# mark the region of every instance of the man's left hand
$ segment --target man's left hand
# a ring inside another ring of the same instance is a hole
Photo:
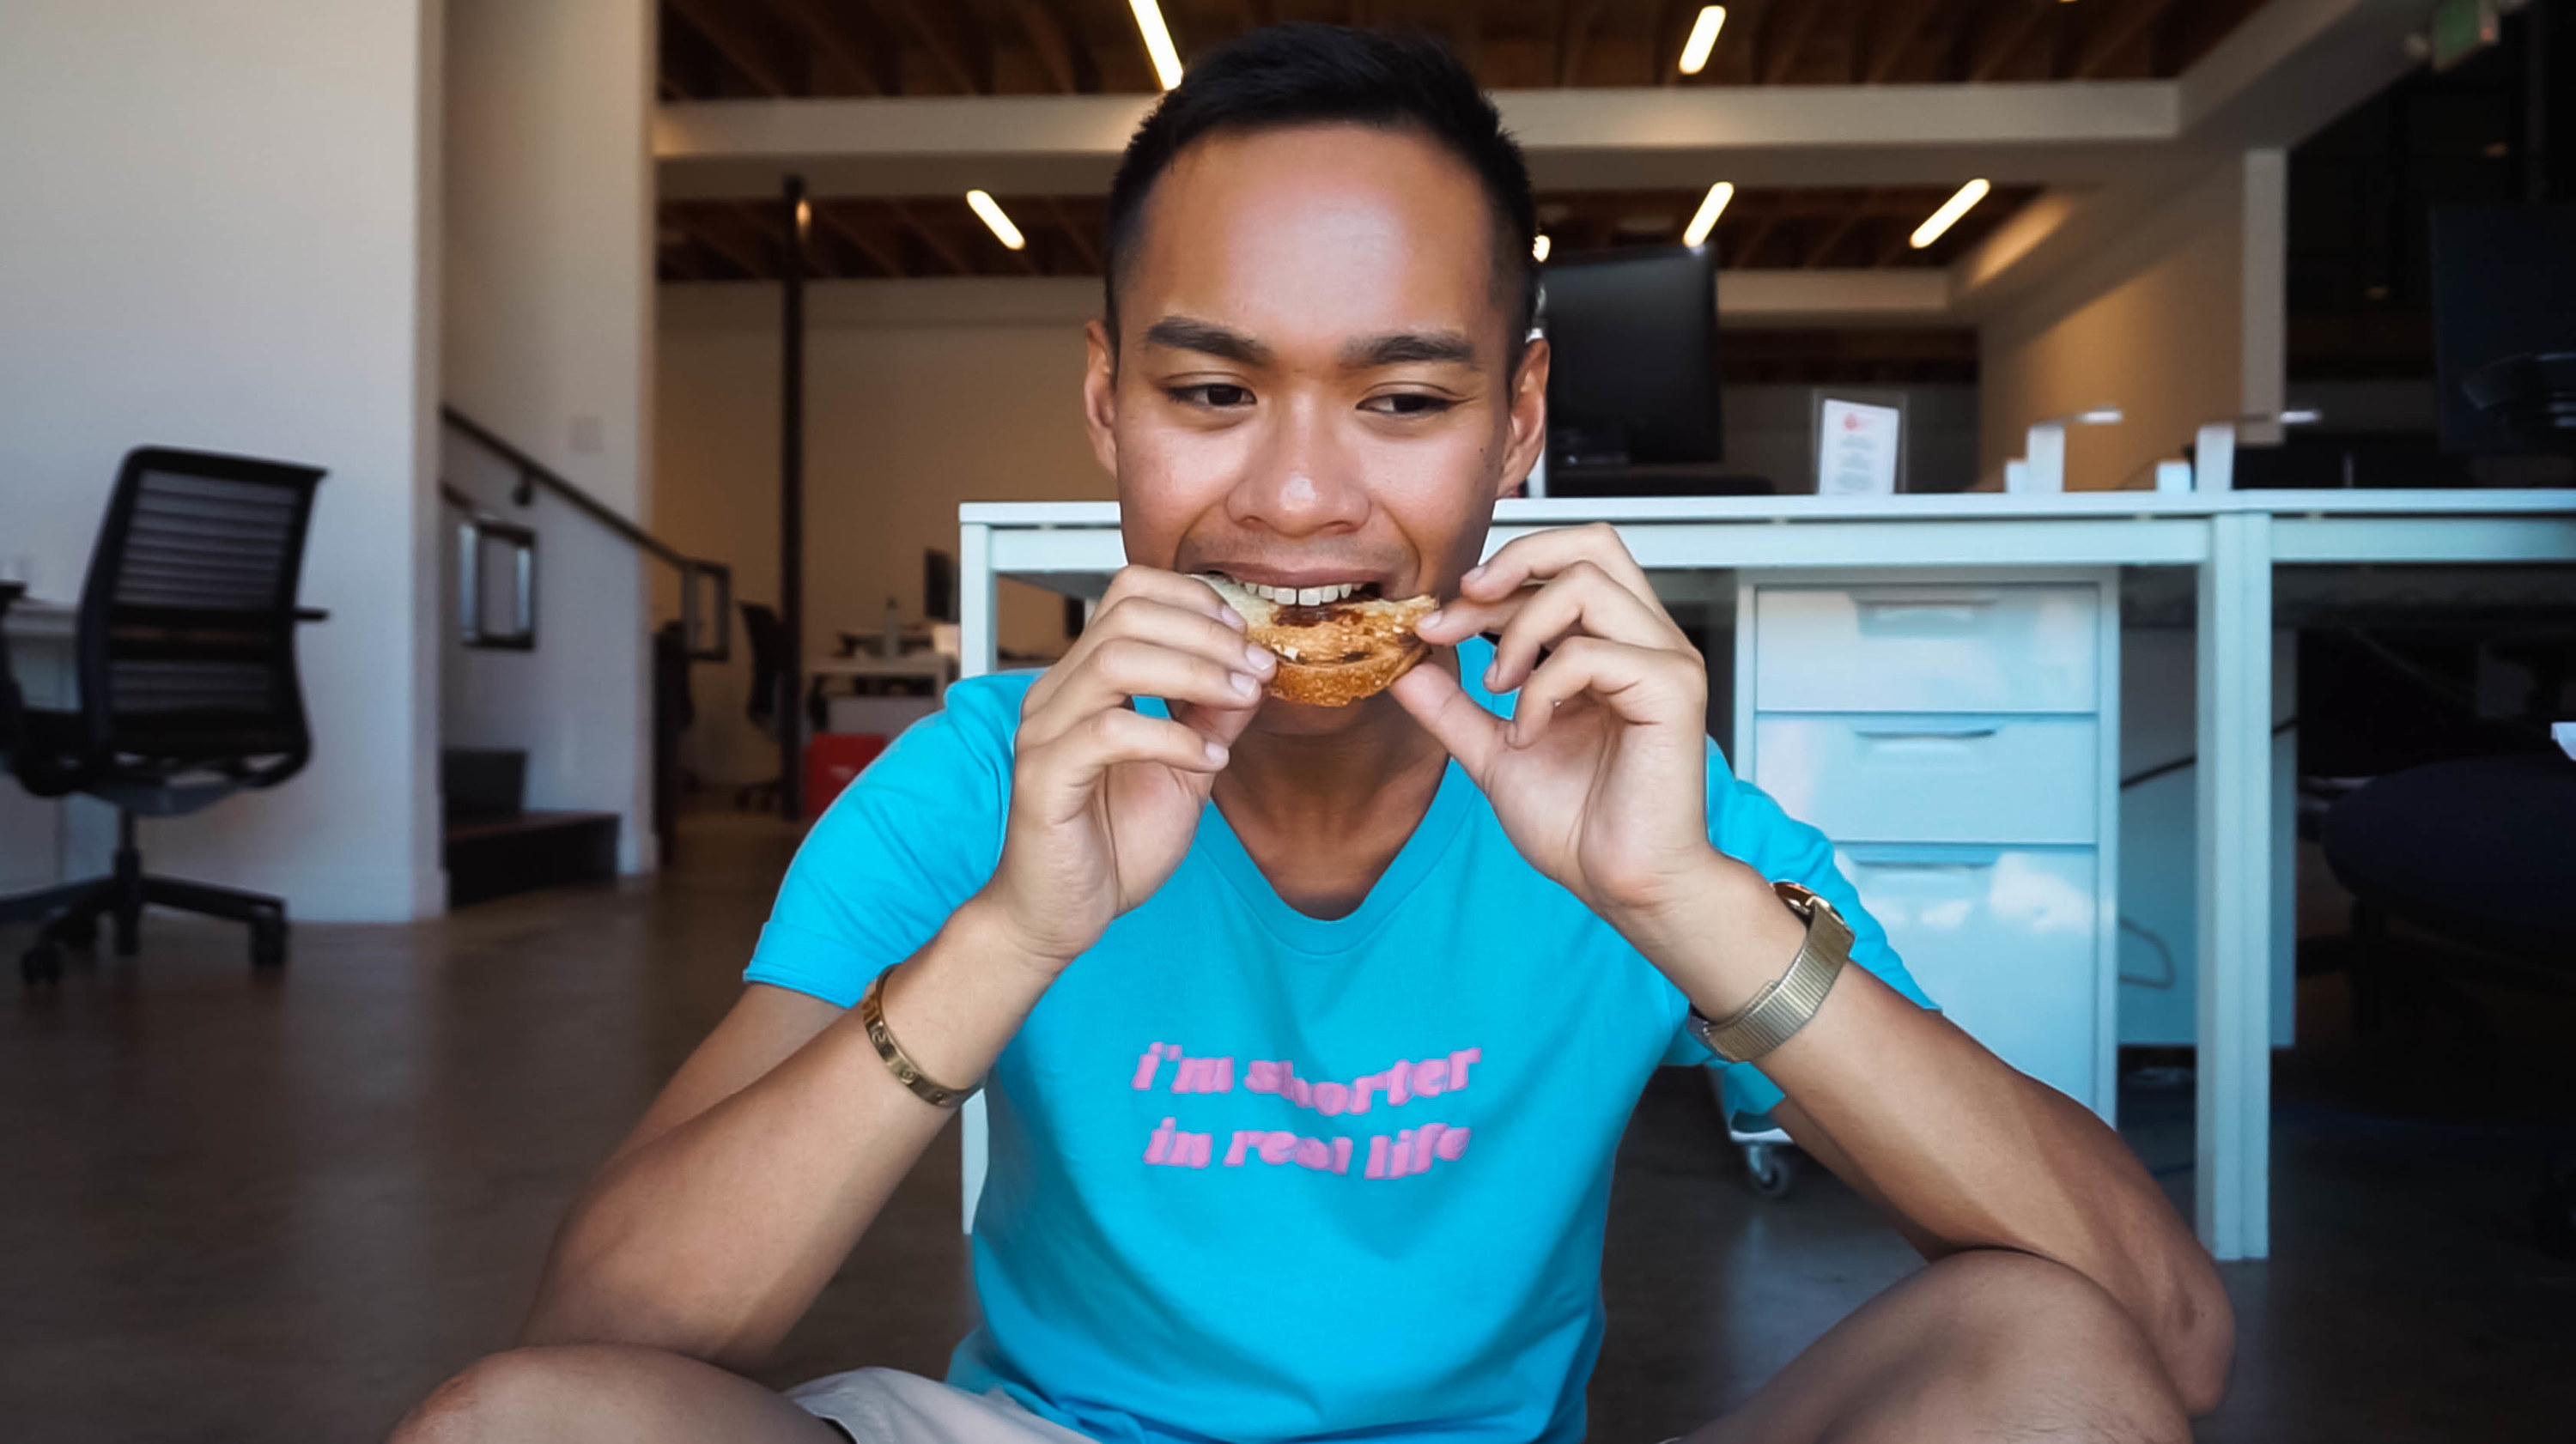
[[[1499,628],[1494,660],[1483,681],[1491,693],[1520,692],[1508,721],[1481,708],[1443,668],[1417,666],[1391,688],[1398,702],[1450,752],[1487,796],[1505,832],[1532,866],[1569,890],[1653,957],[1647,939],[1664,935],[1731,883],[1759,880],[1712,847],[1706,827],[1705,661],[1665,611],[1613,527],[1598,525],[1534,533],[1514,540],[1461,580],[1461,595],[1419,624],[1422,639],[1441,646]]]

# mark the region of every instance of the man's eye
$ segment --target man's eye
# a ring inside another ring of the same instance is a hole
[[[1450,408],[1454,403],[1443,397],[1414,393],[1394,393],[1372,397],[1363,403],[1364,408],[1384,414],[1399,416],[1411,416],[1437,414]]]
[[[1213,408],[1232,408],[1250,404],[1252,396],[1247,387],[1222,383],[1207,383],[1173,388],[1171,394],[1177,400],[1186,404],[1205,406]]]

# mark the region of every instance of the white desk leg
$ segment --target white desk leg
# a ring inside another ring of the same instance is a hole
[[[2270,760],[2272,579],[2271,518],[2260,512],[2222,512],[2210,518],[2211,546],[2198,578],[2198,918],[2196,1226],[2200,1238],[2221,1261],[2267,1256],[2270,1077]]]
[[[989,526],[963,523],[960,538],[960,677],[984,676],[998,668],[996,579],[991,567]],[[961,1229],[971,1234],[987,1163],[987,1118],[985,1098],[980,1091],[961,1108]]]

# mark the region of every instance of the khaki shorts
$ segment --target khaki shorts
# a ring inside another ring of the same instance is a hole
[[[811,1413],[835,1425],[858,1444],[1093,1444],[1085,1437],[1034,1414],[998,1388],[982,1396],[913,1373],[881,1368],[867,1368],[817,1379],[789,1390],[785,1397]]]

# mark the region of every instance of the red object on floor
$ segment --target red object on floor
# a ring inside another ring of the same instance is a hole
[[[804,815],[809,820],[819,817],[855,777],[888,745],[889,739],[885,734],[820,734],[809,739],[806,749]]]

